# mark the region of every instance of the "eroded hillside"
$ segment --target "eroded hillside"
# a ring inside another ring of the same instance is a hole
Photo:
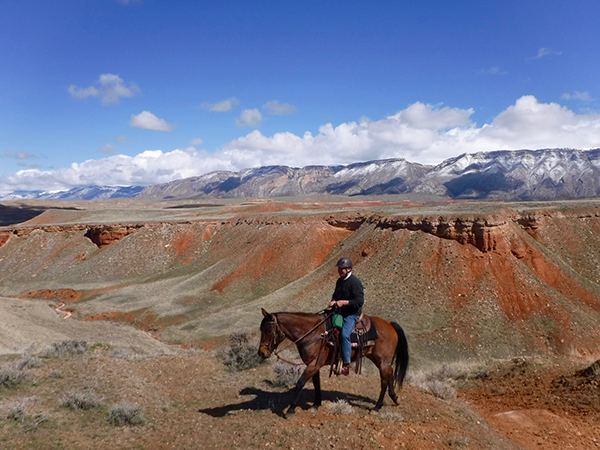
[[[256,330],[260,321],[260,309],[315,312],[326,307],[335,279],[334,262],[342,255],[355,260],[355,272],[364,282],[367,297],[366,312],[399,322],[407,331],[416,364],[465,357],[500,357],[546,353],[590,359],[600,357],[600,267],[597,256],[600,245],[600,201],[534,204],[453,203],[437,205],[383,202],[303,202],[270,201],[220,204],[108,204],[101,207],[76,205],[76,210],[49,209],[25,223],[0,228],[0,296],[37,298],[60,304],[78,320],[112,320],[130,322],[167,342],[203,347],[237,329]]]

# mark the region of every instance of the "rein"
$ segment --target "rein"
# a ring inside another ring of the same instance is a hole
[[[332,338],[326,333],[315,337],[306,344],[309,344],[318,340],[321,340],[321,345],[318,352],[316,352],[315,356],[305,362],[298,363],[287,360],[279,355],[279,351],[282,351],[288,348],[292,345],[297,344],[329,319],[333,313],[333,311],[325,316],[325,318],[318,323],[312,328],[300,337],[294,341],[291,341],[291,344],[279,350],[275,348],[272,353],[280,360],[292,365],[307,365],[317,358],[327,343]],[[274,321],[273,322],[278,332],[287,338],[286,334],[281,328],[275,314],[273,314]],[[277,338],[274,333],[273,335],[273,343]]]

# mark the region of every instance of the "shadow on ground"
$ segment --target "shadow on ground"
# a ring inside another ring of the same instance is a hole
[[[6,226],[15,225],[29,220],[39,215],[48,209],[56,209],[77,210],[77,208],[66,207],[62,208],[30,207],[24,206],[22,207],[8,206],[0,204],[0,226]]]
[[[240,391],[240,395],[245,396],[254,396],[254,398],[240,403],[235,403],[218,407],[199,409],[199,412],[215,417],[223,417],[236,411],[249,410],[268,410],[281,417],[285,417],[284,411],[290,404],[292,397],[292,391],[282,392],[273,392],[267,391],[254,387],[246,387]],[[334,402],[340,400],[344,400],[352,406],[364,409],[369,409],[365,404],[375,405],[374,401],[368,397],[336,391],[322,391],[323,400]],[[307,409],[313,405],[314,394],[314,390],[304,389],[301,394],[298,407],[302,409]]]

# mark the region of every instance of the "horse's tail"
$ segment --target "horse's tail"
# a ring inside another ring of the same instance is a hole
[[[402,387],[406,374],[409,362],[408,342],[404,331],[398,323],[392,322],[391,324],[394,328],[398,336],[398,341],[394,356],[394,381],[401,387]]]

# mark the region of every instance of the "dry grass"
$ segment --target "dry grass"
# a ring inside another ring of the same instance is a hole
[[[69,392],[66,396],[62,398],[60,402],[60,406],[72,409],[76,409],[87,410],[98,407],[101,403],[99,398],[95,392],[90,389],[79,391],[73,391]]]
[[[0,371],[0,387],[11,388],[19,384],[25,380],[25,375],[21,372],[14,369],[8,368],[10,369],[5,369]]]
[[[48,348],[43,352],[43,356],[50,357],[61,357],[66,355],[77,354],[81,354],[86,353],[88,349],[86,341],[78,340],[64,340],[66,341],[55,342]]]
[[[335,415],[344,415],[348,416],[353,415],[354,411],[353,407],[345,400],[336,400],[338,401],[328,403],[328,408],[331,413]]]
[[[407,376],[407,382],[412,385],[429,392],[436,397],[445,400],[452,400],[456,398],[456,388],[458,383],[482,378],[488,375],[490,367],[484,363],[459,361],[459,362],[441,364],[432,368],[409,372]]]
[[[41,367],[43,364],[43,360],[36,356],[26,355],[18,361],[17,365],[17,369],[22,371],[27,370],[34,368]]]
[[[125,425],[132,426],[136,426],[143,425],[146,421],[144,413],[140,406],[127,402],[120,402],[120,403],[113,405],[110,410],[108,419],[111,424],[117,426],[121,426]]]
[[[292,388],[297,382],[301,375],[305,369],[305,365],[294,365],[287,363],[283,361],[277,361],[273,366],[273,373],[272,386]]]

